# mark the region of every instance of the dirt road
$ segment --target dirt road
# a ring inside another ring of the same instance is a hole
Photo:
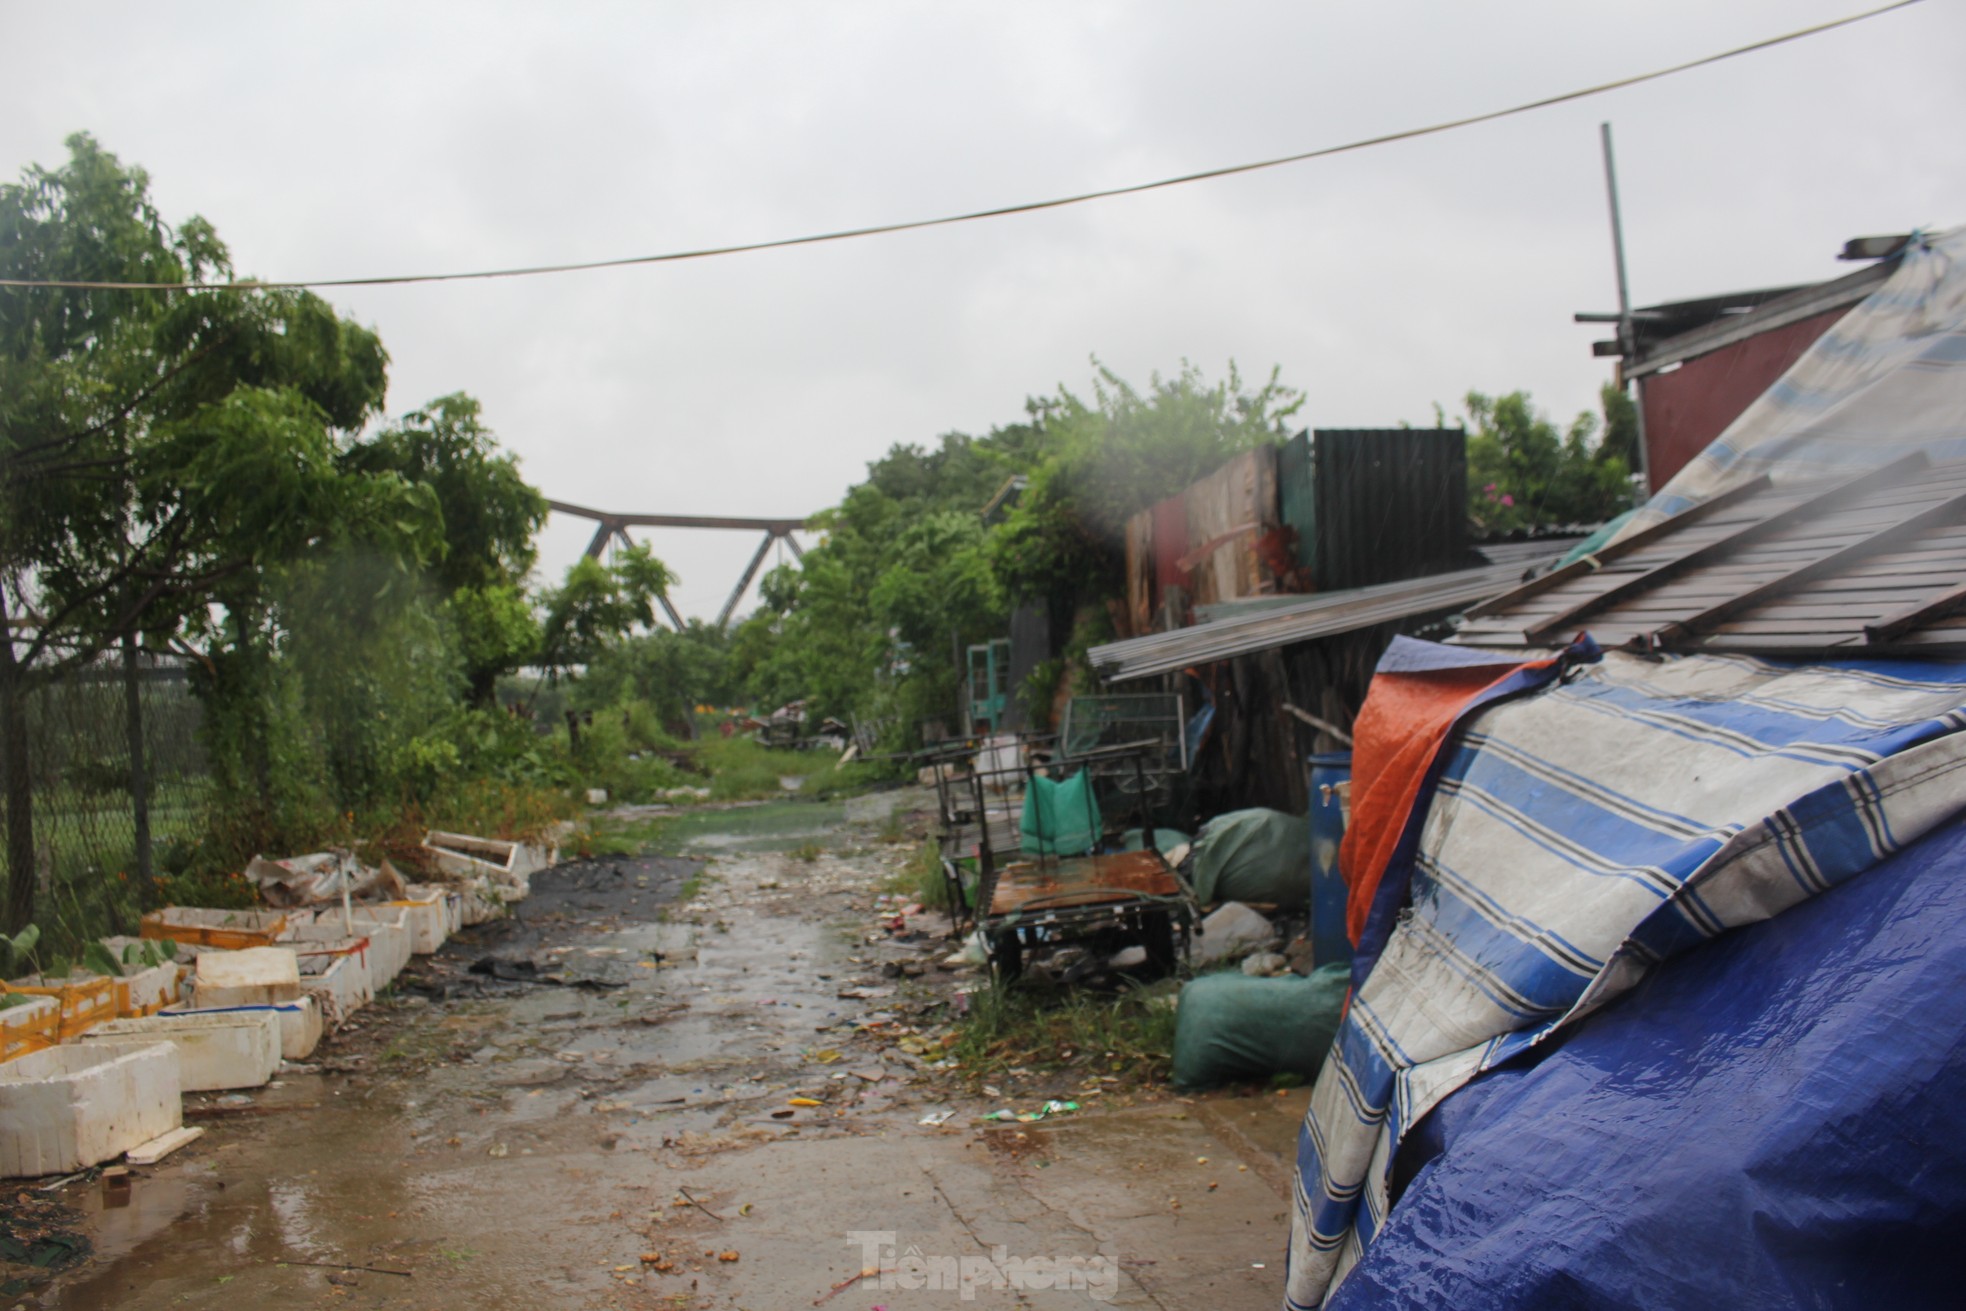
[[[829,1307],[1276,1307],[1286,1216],[1283,1166],[1302,1096],[1191,1100],[1113,1095],[1096,1078],[1073,1090],[1082,1110],[1026,1125],[980,1122],[994,1108],[933,1063],[956,977],[934,970],[946,942],[897,940],[878,926],[875,898],[907,849],[878,842],[881,807],[860,805],[860,824],[826,805],[693,820],[695,858],[605,859],[564,865],[541,876],[513,919],[468,932],[412,971],[302,1070],[252,1094],[187,1099],[206,1137],[138,1178],[120,1206],[93,1184],[71,1184],[63,1199],[83,1208],[94,1255],[28,1304],[72,1309],[321,1305],[380,1308]],[[928,965],[925,978],[889,977],[906,961]]]

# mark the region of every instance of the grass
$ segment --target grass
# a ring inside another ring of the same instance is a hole
[[[821,800],[847,796],[866,789],[879,779],[879,771],[868,765],[840,765],[831,752],[768,749],[747,736],[705,739],[691,748],[695,761],[709,772],[712,800],[752,800],[787,795],[781,779],[792,777],[801,779],[798,795]]]
[[[938,844],[931,838],[920,843],[907,862],[883,883],[882,891],[905,894],[927,909],[946,910],[949,905],[949,887],[942,868]]]
[[[809,863],[815,861],[823,854],[825,849],[823,845],[816,841],[808,840],[791,849],[787,854],[794,859]]]
[[[985,1079],[1012,1068],[1052,1072],[1072,1070],[1090,1074],[1119,1074],[1142,1081],[1163,1081],[1169,1072],[1175,1029],[1174,1009],[1155,1004],[1138,988],[1115,995],[1100,995],[1083,990],[991,985],[971,995],[969,1014],[961,1022],[952,1052],[971,1079]]]

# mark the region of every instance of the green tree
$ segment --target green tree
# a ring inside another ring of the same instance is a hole
[[[440,398],[347,452],[345,467],[369,475],[387,474],[432,492],[442,520],[443,550],[432,572],[459,638],[471,704],[491,706],[498,676],[522,664],[539,650],[540,632],[520,589],[536,558],[534,537],[548,515],[545,497],[522,479],[515,456],[500,452],[495,436],[483,423],[480,403],[459,392]]]
[[[1606,453],[1596,439],[1599,419],[1587,412],[1579,414],[1562,434],[1531,402],[1527,392],[1516,391],[1496,398],[1475,391],[1467,395],[1470,518],[1477,528],[1497,533],[1544,525],[1595,524],[1622,512],[1631,505],[1632,491],[1627,464],[1616,453]]]
[[[653,628],[657,601],[676,581],[673,573],[642,544],[621,550],[607,563],[584,556],[569,569],[562,584],[543,593],[543,643],[537,663],[556,678],[593,663],[637,628]]]
[[[1027,401],[1025,419],[978,437],[946,434],[934,448],[900,445],[869,466],[868,478],[815,522],[823,537],[797,570],[768,575],[761,592],[765,605],[732,634],[732,677],[765,705],[804,696],[816,713],[887,720],[906,729],[925,718],[948,718],[956,707],[964,647],[1004,634],[1013,598],[1040,598],[1065,615],[1120,593],[1126,519],[1136,511],[1186,486],[1241,450],[1278,439],[1302,399],[1272,376],[1260,387],[1247,388],[1233,365],[1223,382],[1211,383],[1191,364],[1140,391],[1096,362],[1090,403],[1067,390]],[[985,525],[979,512],[1013,474],[1027,478],[1023,493],[997,523]]]
[[[349,541],[414,564],[434,548],[435,500],[399,478],[359,477],[340,467],[342,446],[381,408],[388,359],[376,337],[308,293],[259,291],[153,292],[0,288],[0,634],[0,773],[6,780],[7,923],[17,927],[33,914],[35,853],[24,704],[31,687],[94,659],[110,644],[142,634],[155,643],[210,625],[214,600],[233,606],[238,633],[254,631],[249,602],[262,571],[279,562]],[[194,217],[173,228],[151,202],[147,176],[78,134],[61,169],[28,168],[19,183],[0,186],[0,270],[15,278],[152,282],[230,278],[231,260],[210,224]]]

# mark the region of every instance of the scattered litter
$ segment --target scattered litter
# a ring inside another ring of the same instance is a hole
[[[943,1125],[955,1115],[956,1111],[951,1109],[928,1113],[921,1118],[917,1123],[923,1126],[935,1127]]]
[[[980,1117],[986,1121],[1033,1123],[1054,1115],[1074,1112],[1080,1109],[1078,1102],[1055,1100],[1047,1100],[1037,1111],[1015,1112],[1007,1108],[990,1113]]]

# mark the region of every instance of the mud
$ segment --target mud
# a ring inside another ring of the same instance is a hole
[[[26,1301],[47,1308],[334,1305],[394,1308],[1032,1306],[1274,1307],[1280,1300],[1286,1204],[1278,1187],[1296,1098],[1227,1099],[1202,1106],[1167,1097],[1020,1126],[993,1125],[938,1059],[954,986],[976,982],[934,968],[950,944],[925,933],[903,941],[873,930],[873,899],[908,851],[878,841],[893,805],[795,804],[692,815],[680,856],[584,861],[543,873],[513,918],[467,932],[413,969],[301,1069],[252,1094],[187,1098],[187,1112],[208,1134],[113,1195],[84,1180],[59,1195],[80,1210],[93,1255]],[[507,982],[469,970],[483,958],[530,962],[541,981]],[[922,977],[889,977],[884,964],[925,962]]]

